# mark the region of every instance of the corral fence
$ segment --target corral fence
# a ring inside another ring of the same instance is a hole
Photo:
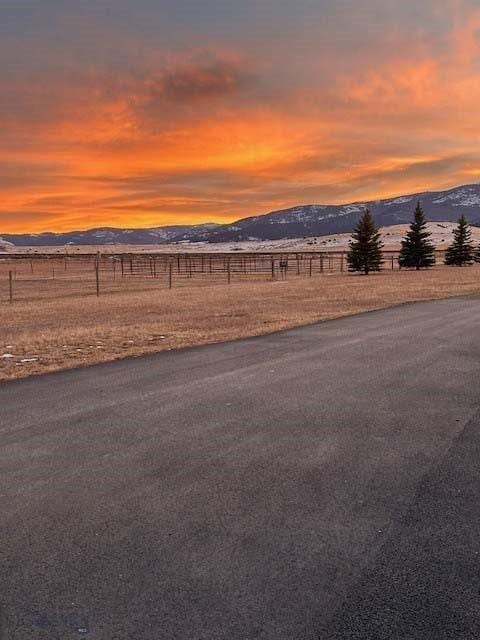
[[[103,293],[117,291],[126,288],[134,290],[140,282],[168,289],[194,283],[214,284],[230,284],[237,281],[258,280],[285,280],[298,277],[314,277],[348,272],[347,251],[307,251],[271,253],[234,253],[84,253],[64,254],[34,253],[0,254],[0,281],[5,283],[0,299],[12,303],[16,300],[68,296],[88,293],[99,296]],[[399,270],[398,251],[385,250],[382,270]],[[444,263],[444,250],[437,250],[437,266]]]

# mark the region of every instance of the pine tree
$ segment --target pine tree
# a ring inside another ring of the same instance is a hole
[[[414,213],[414,217],[409,230],[403,240],[399,257],[399,266],[418,269],[432,267],[435,263],[435,248],[429,239],[431,235],[426,229],[426,220],[420,202],[418,202]]]
[[[445,256],[445,265],[462,266],[473,264],[474,256],[474,248],[471,242],[472,235],[471,228],[463,214],[458,221],[458,226],[453,231],[454,240],[451,245],[447,250]]]
[[[374,223],[373,217],[367,208],[360,218],[353,232],[347,259],[350,271],[361,272],[367,275],[372,271],[380,271],[383,260],[382,255],[382,250],[383,244],[380,239],[380,234]]]

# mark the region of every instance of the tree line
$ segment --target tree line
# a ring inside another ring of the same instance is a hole
[[[373,271],[380,271],[383,261],[382,249],[384,245],[381,239],[381,235],[370,212],[367,208],[360,218],[353,232],[347,259],[350,271],[359,272],[367,275]],[[431,267],[436,263],[435,247],[430,238],[431,234],[427,229],[427,221],[420,202],[418,202],[408,231],[402,241],[398,261],[400,267],[409,268],[418,270]],[[480,261],[480,246],[475,248],[472,242],[472,234],[470,226],[463,214],[459,219],[457,226],[453,231],[453,241],[445,255],[445,264],[453,266],[467,266]]]

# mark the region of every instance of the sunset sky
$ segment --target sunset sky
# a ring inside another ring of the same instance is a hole
[[[103,225],[130,227],[231,220],[298,204],[348,202],[480,181],[480,8],[477,0],[171,0],[2,0],[0,4],[0,232],[82,229]]]

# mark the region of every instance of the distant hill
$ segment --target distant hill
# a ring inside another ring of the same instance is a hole
[[[12,243],[5,240],[1,237],[0,238],[0,252],[4,252],[8,251],[14,247],[14,246]]]
[[[416,202],[420,200],[429,220],[434,222],[455,221],[463,213],[472,224],[480,225],[480,183],[453,188],[447,191],[418,193],[389,199],[360,202],[344,205],[323,205],[317,204],[303,205],[262,215],[244,218],[230,224],[181,225],[139,229],[102,228],[64,233],[20,234],[0,234],[4,239],[18,246],[102,245],[110,244],[161,244],[181,242],[224,242],[258,240],[275,240],[350,232],[362,211],[368,206],[374,216],[377,224],[383,227],[410,222]]]
[[[74,231],[62,233],[47,232],[36,234],[10,234],[6,233],[2,235],[3,239],[12,243],[16,246],[53,246],[76,245],[102,245],[125,244],[136,245],[161,244],[175,242],[180,236],[183,241],[188,241],[194,236],[213,231],[218,225],[211,223],[197,225],[183,225],[159,227],[140,229],[125,229],[105,227],[92,229],[84,231]]]

